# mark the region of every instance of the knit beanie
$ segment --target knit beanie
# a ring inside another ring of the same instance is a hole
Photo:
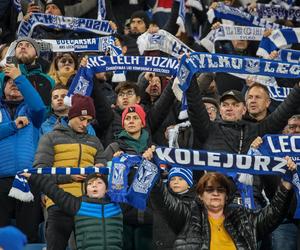
[[[188,184],[191,188],[193,185],[193,174],[191,170],[186,168],[177,167],[173,167],[169,172],[168,177],[168,182],[170,181],[172,177],[177,176],[179,176],[183,178]]]
[[[89,115],[95,118],[95,110],[94,103],[92,98],[88,96],[84,96],[79,94],[76,94],[72,96],[72,105],[70,109],[69,110],[68,116],[69,120],[70,120],[75,117]]]
[[[130,106],[125,109],[122,113],[122,126],[124,129],[124,121],[127,114],[131,112],[136,112],[140,118],[142,122],[144,128],[145,126],[146,128],[146,114],[144,110],[141,105],[136,104],[131,106]]]
[[[17,39],[16,42],[16,48],[18,44],[18,43],[22,41],[26,41],[30,43],[31,43],[34,48],[36,52],[37,57],[39,57],[40,53],[40,48],[37,42],[33,39],[29,37],[21,37]]]
[[[141,10],[139,10],[137,11],[132,14],[130,20],[130,24],[132,21],[132,19],[137,18],[139,18],[143,20],[147,28],[148,28],[150,23],[150,19],[146,12]]]
[[[64,4],[62,0],[58,1],[60,0],[47,0],[45,6],[46,9],[47,5],[52,4],[56,5],[60,10],[62,14],[63,17],[65,14],[65,8]]]
[[[4,249],[5,250],[23,250],[27,242],[27,237],[18,229],[12,226],[8,226],[0,228],[0,247]]]

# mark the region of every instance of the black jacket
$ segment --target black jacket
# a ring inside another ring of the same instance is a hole
[[[294,88],[284,102],[273,112],[265,119],[261,122],[255,123],[242,120],[235,122],[226,122],[221,119],[213,122],[209,118],[207,111],[202,101],[200,92],[195,77],[193,77],[191,84],[187,92],[188,113],[190,121],[194,130],[194,135],[199,141],[203,145],[202,148],[209,151],[215,151],[233,153],[247,153],[248,150],[253,140],[258,136],[262,136],[268,133],[272,134],[282,130],[291,116],[296,113],[300,103],[300,89],[298,86]]]
[[[281,222],[286,214],[292,192],[280,186],[271,203],[263,209],[254,211],[241,206],[227,206],[224,212],[225,218],[224,223],[224,227],[231,237],[235,245],[238,250],[255,250],[257,246],[257,241],[261,240],[267,234],[274,230]],[[170,215],[178,226],[178,228],[182,228],[181,232],[174,243],[174,249],[179,250],[194,250],[205,250],[210,248],[210,228],[207,211],[199,199],[198,197],[192,202],[184,202],[170,194],[165,187],[163,190],[164,199],[164,203],[167,208]]]
[[[160,190],[160,185],[156,185],[152,190],[150,196],[150,204],[153,214],[153,250],[169,250],[173,249],[173,245],[180,231],[174,223],[173,218],[168,214],[167,210],[164,205],[163,196]],[[195,194],[195,189],[191,188],[189,191],[183,194],[177,194],[169,190],[172,194],[182,201],[186,201],[191,202],[194,200]]]
[[[96,111],[96,118],[98,122],[98,126],[95,128],[97,135],[105,147],[109,145],[112,142],[116,140],[116,137],[122,129],[122,121],[121,116],[123,111],[117,108],[113,109],[109,106],[107,99],[103,94],[100,86],[94,85],[92,96],[94,100],[94,103]],[[146,113],[146,121],[147,127],[150,131],[152,133],[156,131],[159,128],[169,112],[169,110],[173,103],[175,99],[172,89],[171,81],[164,90],[159,98],[155,103],[150,109],[144,109]]]

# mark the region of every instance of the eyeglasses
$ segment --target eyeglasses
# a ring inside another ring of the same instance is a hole
[[[226,189],[223,187],[208,187],[204,188],[204,191],[208,193],[214,193],[212,192],[222,193],[226,193]]]
[[[206,110],[208,111],[217,112],[217,109],[214,107],[207,107]]]
[[[120,92],[118,93],[118,97],[126,97],[124,96],[130,97],[136,94],[135,93],[133,90],[130,90],[126,92]]]
[[[74,60],[70,58],[71,59],[63,58],[58,61],[63,64],[69,63],[70,64],[74,64]]]

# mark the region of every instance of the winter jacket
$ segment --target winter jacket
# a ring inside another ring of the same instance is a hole
[[[48,177],[37,175],[31,175],[29,182],[54,200],[57,205],[66,213],[72,216],[75,216],[75,233],[77,249],[82,250],[105,249],[121,250],[123,242],[123,219],[122,212],[118,204],[112,203],[108,197],[100,198],[102,199],[90,198],[85,196],[77,197],[66,192],[60,188]]]
[[[297,86],[292,90],[290,94],[282,104],[264,120],[258,123],[254,123],[243,120],[232,122],[227,122],[222,120],[210,121],[207,111],[202,101],[199,89],[195,77],[193,77],[191,84],[187,92],[188,113],[190,122],[191,122],[194,132],[194,136],[203,144],[203,149],[210,151],[215,151],[233,153],[246,153],[248,150],[253,140],[258,136],[262,136],[268,133],[272,134],[283,129],[290,117],[295,114],[300,104],[300,88]]]
[[[0,178],[5,177],[14,176],[17,172],[26,168],[32,168],[33,161],[39,138],[39,130],[46,114],[46,108],[41,98],[32,85],[26,78],[24,75],[20,75],[14,81],[24,98],[22,102],[10,102],[0,98],[0,146],[2,153],[0,164]],[[20,116],[26,116],[29,121],[28,125],[20,129],[16,128],[15,119]],[[16,109],[13,115],[10,112],[10,106]]]
[[[224,226],[226,230],[231,237],[237,249],[238,250],[253,250],[257,249],[257,242],[263,239],[265,235],[274,230],[282,221],[287,211],[292,192],[280,186],[276,194],[270,204],[261,210],[251,210],[241,206],[231,205],[225,206],[224,214],[225,218],[224,222]],[[202,250],[210,249],[210,228],[207,211],[198,197],[192,202],[183,202],[169,193],[167,189],[163,188],[164,203],[170,215],[178,227],[182,229],[174,244],[174,249],[179,250],[193,249]]]
[[[124,223],[130,225],[135,225],[152,224],[152,213],[150,209],[148,208],[144,211],[136,209],[131,206],[126,204],[122,204],[121,206],[123,211],[124,217]],[[121,150],[122,151],[128,154],[135,155],[139,155],[140,153],[138,152],[132,147],[128,144],[128,137],[124,136],[120,136],[116,142],[112,143],[105,149],[104,154],[106,160],[108,161],[112,160],[113,156],[114,153]],[[130,186],[133,181],[136,172],[136,168],[134,166],[130,171],[128,177],[128,186],[129,184]],[[144,149],[140,148],[140,152],[144,151],[149,147],[151,146],[151,140],[150,136],[149,136],[147,145],[146,145]]]
[[[50,92],[54,85],[54,81],[51,77],[46,74],[45,75],[42,71],[41,66],[37,65],[29,65],[19,64],[20,69],[22,73],[31,83],[40,95],[45,105],[50,107],[51,103],[51,97]],[[4,73],[0,73],[0,98],[3,94],[4,78],[5,77]]]
[[[106,162],[103,156],[103,146],[97,137],[86,134],[81,134],[77,133],[68,126],[58,124],[52,132],[48,133],[41,138],[35,157],[34,163],[34,167],[85,167],[92,166],[98,163],[106,164]],[[56,177],[53,177],[62,189],[78,197],[82,195],[84,190],[82,182],[73,182],[70,176],[60,176]],[[54,204],[51,200],[47,200],[46,205],[48,207]]]
[[[153,214],[153,250],[169,250],[173,249],[173,245],[175,240],[176,240],[177,236],[180,232],[174,223],[173,218],[169,216],[168,212],[164,205],[163,196],[161,191],[160,193],[160,188],[158,184],[152,190],[150,196],[150,204]],[[170,192],[181,201],[190,202],[194,201],[195,193],[194,187],[187,192],[183,194],[177,194],[173,192],[169,189],[169,193]],[[166,183],[162,185],[167,185]]]

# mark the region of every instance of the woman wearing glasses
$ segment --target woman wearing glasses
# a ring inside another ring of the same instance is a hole
[[[292,186],[289,182],[283,181],[279,187],[276,194],[270,204],[263,209],[254,211],[241,206],[232,205],[230,202],[230,183],[227,177],[219,173],[206,173],[199,181],[196,188],[197,198],[190,204],[182,203],[169,193],[164,190],[164,200],[169,212],[172,213],[172,218],[176,219],[178,227],[182,229],[174,244],[174,249],[209,249],[211,250],[256,249],[257,241],[276,228],[285,217],[292,194],[291,190]],[[287,165],[290,171],[296,169],[296,164],[288,157],[288,161]]]
[[[55,80],[55,84],[61,83],[61,84],[69,86],[71,83],[72,76],[74,76],[75,75],[78,68],[78,61],[76,55],[73,53],[66,52],[66,53],[59,54],[56,56],[51,64],[50,69],[48,74]]]
[[[177,197],[172,195],[165,187],[163,190],[164,202],[170,216],[176,221],[176,225],[182,230],[174,243],[174,249],[193,249],[202,250],[206,249],[215,250],[242,250],[256,250],[257,242],[267,234],[276,228],[286,215],[292,193],[292,185],[288,182],[282,180],[282,183],[278,189],[276,194],[270,204],[264,208],[256,211],[248,209],[244,207],[231,204],[230,197],[230,183],[225,175],[213,172],[204,175],[199,181],[196,188],[197,197],[193,202],[189,203],[181,202]],[[290,171],[296,169],[296,164],[288,157],[288,161],[287,165]]]

